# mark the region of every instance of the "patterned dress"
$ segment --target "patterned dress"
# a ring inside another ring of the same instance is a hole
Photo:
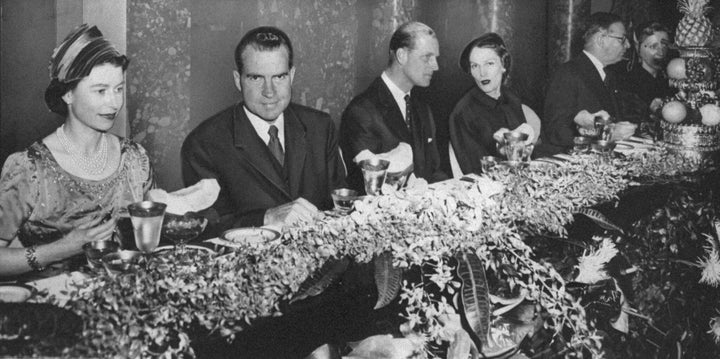
[[[139,145],[127,139],[120,139],[121,159],[117,170],[107,178],[100,180],[88,180],[72,175],[61,168],[47,146],[41,142],[35,142],[25,151],[12,154],[5,162],[0,179],[0,247],[6,246],[14,247],[46,244],[57,240],[78,226],[101,217],[109,219],[126,211],[126,206],[130,203],[143,200],[144,195],[154,184],[152,171],[146,151]]]

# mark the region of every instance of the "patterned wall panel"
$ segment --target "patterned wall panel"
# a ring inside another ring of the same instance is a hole
[[[584,19],[589,18],[591,6],[591,0],[550,0],[548,3],[548,37],[547,41],[548,49],[548,71],[551,75],[559,65],[567,61],[576,53],[582,50],[582,45],[579,44],[580,32],[584,26]]]
[[[257,0],[257,15],[260,24],[269,24],[277,26],[285,30],[293,42],[296,58],[295,64],[297,69],[293,86],[293,101],[330,113],[334,120],[338,123],[340,115],[353,91],[357,32],[357,19],[355,9],[355,0],[275,0],[269,1]]]
[[[189,29],[191,22],[188,7],[190,0],[128,0],[128,20],[127,51],[131,61],[127,76],[128,115],[131,138],[143,145],[148,151],[156,172],[156,178],[161,187],[178,187],[180,178],[179,149],[182,141],[190,130],[188,123],[190,110],[189,105],[189,89],[188,85],[191,67],[189,53]]]

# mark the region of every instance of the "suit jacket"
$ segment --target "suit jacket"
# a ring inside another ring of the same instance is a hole
[[[413,119],[410,130],[406,124],[402,113],[388,88],[379,76],[365,91],[353,99],[343,113],[340,128],[340,144],[348,169],[347,183],[350,187],[364,192],[364,185],[361,170],[352,160],[357,154],[366,149],[376,154],[387,152],[393,149],[402,141],[411,145],[413,153],[413,172],[416,177],[423,178],[430,182],[446,179],[447,175],[440,171],[440,159],[436,144],[434,120],[429,106],[421,101],[415,96],[411,96],[411,110],[413,114]]]
[[[488,155],[499,156],[493,134],[503,127],[512,130],[526,122],[522,108],[521,100],[505,87],[501,87],[501,96],[496,100],[487,95],[478,86],[474,86],[463,95],[455,106],[449,118],[449,130],[450,138],[457,161],[463,173],[481,173],[481,158]]]
[[[204,178],[217,178],[221,188],[218,199],[212,207],[220,217],[216,231],[232,227],[261,226],[266,210],[303,197],[320,209],[332,208],[331,190],[344,186],[345,170],[340,156],[333,122],[328,114],[306,107],[291,103],[284,112],[285,130],[285,168],[281,167],[257,133],[247,117],[242,104],[236,104],[206,120],[189,134],[182,146],[182,168],[184,183],[189,186]]]
[[[553,149],[548,152],[561,152],[573,146],[573,137],[579,135],[573,118],[582,110],[586,110],[591,113],[604,110],[617,119],[619,112],[617,101],[614,97],[617,91],[615,84],[606,86],[597,70],[585,53],[582,53],[574,59],[562,65],[553,76],[546,94],[541,130],[542,142]],[[608,76],[612,76],[611,72],[607,71]]]

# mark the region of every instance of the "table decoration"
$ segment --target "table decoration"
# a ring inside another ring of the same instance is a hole
[[[417,335],[425,341],[421,346],[435,356],[438,343],[449,343],[465,332],[474,346],[480,346],[486,336],[496,336],[507,328],[507,320],[499,310],[507,298],[519,298],[530,303],[527,308],[539,308],[527,323],[539,324],[542,329],[524,334],[546,336],[542,344],[562,352],[601,352],[601,335],[585,321],[585,310],[566,288],[569,279],[537,254],[523,239],[532,232],[564,237],[566,228],[580,209],[613,199],[632,184],[631,178],[652,177],[673,163],[675,174],[683,170],[683,162],[665,151],[659,150],[601,162],[593,155],[574,155],[553,168],[522,171],[493,171],[470,182],[454,180],[431,185],[419,180],[402,190],[379,196],[368,196],[354,203],[354,209],[348,215],[328,214],[311,224],[287,228],[280,241],[263,242],[258,245],[239,244],[235,252],[216,258],[200,251],[192,263],[177,261],[173,253],[150,258],[147,269],[112,277],[101,275],[93,278],[90,286],[72,293],[68,306],[86,321],[81,343],[68,350],[70,355],[90,357],[135,357],[152,352],[193,356],[190,340],[200,340],[209,334],[224,336],[229,340],[259,317],[279,315],[279,302],[322,293],[323,278],[337,276],[347,258],[362,263],[376,259],[381,307],[391,298],[401,298],[407,322],[402,329],[408,336]],[[423,281],[415,283],[397,279],[397,270],[422,267]],[[449,317],[470,319],[473,330],[464,332],[452,326]],[[302,285],[328,262],[331,269],[310,285]]]

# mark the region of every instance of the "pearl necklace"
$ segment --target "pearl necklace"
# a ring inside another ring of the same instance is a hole
[[[94,155],[88,156],[85,155],[70,142],[65,133],[64,124],[56,130],[57,136],[65,151],[69,153],[74,164],[88,174],[93,175],[98,175],[103,173],[107,165],[108,155],[108,146],[105,132],[101,135],[100,146],[100,151]]]

